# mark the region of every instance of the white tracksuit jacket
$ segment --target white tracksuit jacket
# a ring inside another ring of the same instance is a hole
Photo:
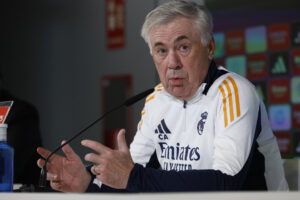
[[[289,190],[284,174],[281,158],[276,139],[271,130],[264,105],[260,100],[253,85],[246,79],[221,67],[219,67],[212,61],[205,82],[199,88],[195,95],[187,102],[179,100],[167,93],[161,84],[156,87],[154,92],[147,97],[144,109],[142,111],[142,117],[138,125],[138,130],[130,147],[130,151],[135,165],[130,175],[126,190],[133,192],[172,191],[250,190]],[[154,169],[153,166],[160,166],[160,169]]]

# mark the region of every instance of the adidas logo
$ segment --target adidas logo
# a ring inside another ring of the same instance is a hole
[[[164,119],[162,119],[160,123],[157,128],[156,130],[155,128],[155,134],[158,134],[158,138],[161,140],[165,140],[169,138],[168,137],[167,134],[171,134],[171,132],[168,128],[166,124]]]
[[[279,56],[272,70],[273,75],[274,74],[278,74],[285,73],[287,72],[286,66],[285,64],[282,56]]]

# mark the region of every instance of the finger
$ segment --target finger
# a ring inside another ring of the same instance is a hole
[[[86,154],[84,158],[86,161],[91,162],[97,164],[101,164],[102,159],[103,160],[100,156],[100,155],[93,153],[88,153],[90,154]]]
[[[55,165],[53,169],[53,167],[54,166],[49,163],[47,163],[47,168],[46,166],[47,173],[51,173],[51,172],[55,171]],[[42,169],[44,167],[45,161],[41,159],[40,158],[37,162],[38,167]]]
[[[73,160],[78,158],[78,156],[74,151],[69,144],[66,144],[66,145],[62,147],[62,151],[63,151],[67,158],[68,159]],[[66,141],[62,141],[61,145],[62,144],[63,145]]]
[[[51,152],[41,147],[38,147],[37,149],[37,153],[42,156],[42,157],[46,159],[51,153]]]
[[[95,169],[95,165],[94,164],[91,168],[91,170],[90,170],[92,174],[96,175]]]
[[[57,174],[51,173],[48,172],[47,175],[47,180],[57,182],[59,181],[59,178]]]
[[[38,159],[37,163],[38,167],[42,168],[44,166],[45,162],[43,159]]]
[[[92,140],[82,140],[81,143],[82,145],[91,149],[99,153],[105,153],[109,151],[111,151],[111,149],[102,144]]]
[[[61,182],[52,182],[51,180],[50,184],[52,189],[57,190],[61,190],[63,185],[62,184]]]
[[[120,151],[127,152],[128,150],[128,148],[125,137],[125,129],[121,129],[118,134],[117,139],[118,144],[118,148]]]
[[[45,160],[41,159],[40,158],[37,162],[38,167],[43,168],[45,164]],[[51,166],[52,166],[50,162],[47,162],[47,170],[51,170]]]
[[[42,158],[46,160],[50,155],[52,152],[44,148],[40,147],[37,148],[37,153],[42,156]],[[60,157],[56,154],[54,154],[49,158],[48,163],[49,163],[56,157]]]
[[[92,166],[91,170],[92,174],[96,175],[96,176],[100,174],[100,172],[98,170],[97,166],[95,165],[93,166]]]

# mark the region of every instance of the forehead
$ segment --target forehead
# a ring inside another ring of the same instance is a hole
[[[151,28],[149,36],[150,36],[150,42],[153,47],[156,43],[168,44],[166,43],[173,43],[175,42],[177,38],[184,36],[188,39],[193,40],[200,40],[200,37],[198,32],[196,29],[194,21],[191,19],[186,18],[182,17],[179,17],[166,24],[160,24],[156,25]]]

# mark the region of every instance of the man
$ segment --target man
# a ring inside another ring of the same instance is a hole
[[[113,189],[123,189],[118,191],[141,192],[160,191],[199,191],[222,190],[288,190],[276,140],[269,126],[266,111],[253,86],[245,79],[221,67],[217,67],[213,59],[215,46],[212,34],[212,19],[207,9],[194,3],[178,0],[161,5],[148,14],[142,29],[142,35],[148,45],[161,81],[152,94],[147,97],[138,129],[129,151],[126,144],[124,136],[125,130],[120,131],[118,137],[118,150],[113,150],[95,141],[83,140],[81,144],[98,152],[85,155],[85,160],[95,163],[91,170],[91,174],[85,169],[80,159],[68,145],[63,148],[66,157],[57,156],[53,157],[48,165],[49,172],[47,177],[53,189],[64,191],[82,192],[113,191]],[[39,148],[38,152],[44,157],[50,154],[47,150]],[[40,159],[37,165],[42,166],[44,162]],[[160,166],[161,170],[154,167]]]

